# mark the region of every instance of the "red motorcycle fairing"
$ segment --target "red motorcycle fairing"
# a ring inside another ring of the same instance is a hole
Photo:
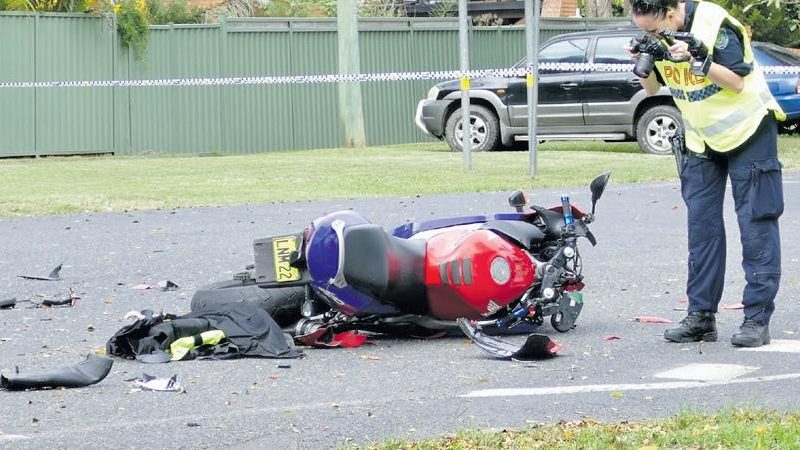
[[[583,210],[576,206],[577,205],[571,204],[571,209],[574,219],[581,220],[588,215]],[[551,211],[563,214],[563,208],[561,204],[548,208]]]
[[[478,319],[486,317],[523,295],[535,283],[535,269],[534,262],[528,254],[516,245],[490,230],[471,227],[459,227],[441,231],[427,238],[427,251],[425,259],[425,282],[427,286],[430,311],[435,318],[446,320],[454,320],[458,318]],[[506,259],[511,272],[507,281],[499,285],[492,276],[490,270],[493,261],[498,257]]]

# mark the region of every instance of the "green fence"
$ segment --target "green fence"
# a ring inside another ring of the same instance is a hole
[[[222,153],[241,154],[276,150],[339,147],[341,143],[336,86],[332,84],[160,87],[0,88],[0,157],[112,152],[116,154],[163,153]],[[233,19],[214,25],[153,26],[145,60],[139,61],[121,45],[109,19],[81,14],[50,14],[0,13],[0,82],[125,80],[334,74],[337,70],[336,19]],[[425,19],[362,19],[359,23],[361,73],[453,70],[458,68],[458,26],[455,20]],[[413,116],[417,104],[435,81],[363,82],[365,123],[368,145],[418,142],[430,139],[414,127]],[[524,27],[471,28],[471,67],[477,69],[510,67],[525,53]],[[566,32],[625,25],[619,20],[548,19],[540,25],[541,40]]]

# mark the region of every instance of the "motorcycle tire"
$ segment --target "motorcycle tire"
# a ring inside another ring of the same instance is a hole
[[[282,328],[292,326],[302,318],[301,311],[301,306],[305,298],[305,285],[300,285],[281,287],[262,288],[251,282],[244,282],[237,280],[228,280],[211,284],[198,289],[193,295],[190,306],[192,311],[204,310],[212,307],[233,302],[253,304],[265,310],[276,322]]]

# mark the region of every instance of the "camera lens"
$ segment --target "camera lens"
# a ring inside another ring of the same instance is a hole
[[[633,73],[639,77],[644,78],[648,78],[653,69],[655,61],[653,55],[646,53],[641,53],[633,69]]]

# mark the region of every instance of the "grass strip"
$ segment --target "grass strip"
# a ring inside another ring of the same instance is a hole
[[[728,409],[715,414],[705,414],[686,411],[668,419],[639,422],[604,423],[591,419],[553,424],[532,424],[529,430],[480,431],[476,430],[463,431],[454,436],[424,441],[392,440],[370,446],[369,450],[487,449],[632,449],[645,450],[668,449],[793,449],[800,448],[800,413],[785,413],[774,411],[743,409]]]
[[[553,142],[540,145],[537,176],[530,177],[530,158],[527,152],[489,152],[472,154],[473,170],[464,170],[463,154],[451,152],[442,142],[359,149],[329,149],[264,153],[255,155],[227,156],[56,157],[0,160],[0,217],[10,217],[70,213],[246,204],[369,197],[429,195],[447,193],[496,191],[585,185],[595,176],[606,170],[613,170],[612,183],[633,183],[676,180],[675,162],[672,158],[642,154],[635,143]],[[800,137],[780,137],[780,158],[788,170],[800,169]]]

